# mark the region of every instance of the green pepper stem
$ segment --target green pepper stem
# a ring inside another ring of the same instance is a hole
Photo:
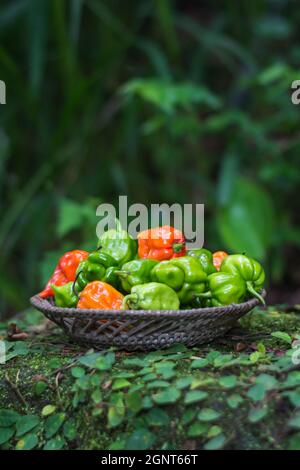
[[[76,274],[76,276],[72,286],[72,291],[74,295],[78,298],[79,295],[75,287],[75,284],[79,276],[83,271],[82,270],[80,271]]]
[[[115,274],[119,276],[124,278],[128,277],[131,273],[127,271],[121,270],[118,270],[114,271],[114,275]]]
[[[206,291],[208,292],[200,293],[195,293],[194,296],[196,297],[207,298],[211,298],[212,296],[212,295],[211,291]]]
[[[173,243],[172,247],[175,254],[176,253],[180,253],[184,246],[184,243]]]
[[[130,294],[128,294],[128,295],[124,297],[123,302],[123,308],[126,308],[128,306],[131,310],[131,306],[137,304],[139,299],[138,295],[134,293]]]
[[[259,299],[262,304],[265,305],[265,301],[263,297],[255,290],[251,282],[252,281],[247,281],[246,284],[247,289],[249,293],[250,293],[258,299]]]

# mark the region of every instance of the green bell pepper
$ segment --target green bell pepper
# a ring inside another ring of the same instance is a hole
[[[65,308],[69,308],[76,307],[77,305],[78,299],[77,295],[73,292],[73,283],[72,281],[68,283],[61,286],[50,285],[54,292],[54,298],[56,306]]]
[[[161,262],[152,269],[151,276],[152,281],[165,284],[175,290],[182,305],[186,305],[194,301],[194,294],[196,294],[204,292],[207,275],[203,270],[199,260],[191,256],[185,256]]]
[[[246,283],[246,287],[249,293],[256,297],[264,304],[266,303],[263,298],[258,291],[259,291],[263,288],[265,280],[265,273],[263,268],[261,264],[257,261],[245,255],[241,254],[234,254],[226,257],[222,262],[221,266],[220,271],[229,273],[234,274],[238,274]]]
[[[121,280],[122,289],[126,292],[131,292],[131,289],[133,286],[147,283],[151,281],[151,277],[150,277],[152,269],[158,264],[158,261],[151,259],[138,259],[127,262],[123,265],[121,270],[115,272],[119,276]]]
[[[107,254],[99,251],[96,251],[91,253],[86,259],[79,264],[76,273],[76,279],[74,285],[76,292],[80,292],[90,282],[96,280],[109,282],[108,279],[108,275],[111,275],[110,281],[111,283],[113,277],[110,267],[117,267],[117,262],[114,258]],[[117,281],[117,277],[113,278]]]
[[[109,230],[102,235],[99,240],[98,247],[100,251],[109,255],[114,258],[119,266],[121,266],[125,263],[135,258],[137,251],[137,243],[126,231],[121,229],[120,222],[116,219],[117,229],[113,229]]]
[[[241,277],[236,274],[227,273],[219,271],[208,276],[207,281],[209,291],[199,294],[195,297],[205,302],[203,306],[210,306],[215,307],[217,306],[228,305],[232,303],[239,303],[244,300],[246,293],[246,283]]]
[[[199,261],[201,265],[203,271],[208,275],[218,271],[217,270],[213,263],[213,253],[208,250],[204,248],[200,248],[202,249],[196,249],[188,250],[186,254],[187,256],[191,256],[197,258]]]
[[[144,284],[133,286],[130,294],[124,297],[123,306],[124,309],[142,310],[178,310],[180,303],[178,297],[174,290],[164,284],[153,282]]]

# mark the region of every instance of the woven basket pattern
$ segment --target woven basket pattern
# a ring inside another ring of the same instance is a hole
[[[188,346],[206,343],[222,335],[230,329],[238,319],[258,305],[259,301],[255,298],[243,303],[220,307],[184,310],[158,311],[141,310],[137,311],[131,310],[94,310],[56,307],[50,300],[41,298],[36,294],[30,300],[32,305],[60,327],[72,338],[77,342],[91,345],[97,348],[105,348],[111,346],[116,346],[127,351],[136,350],[143,351],[166,348],[176,343],[182,343]],[[261,294],[265,297],[265,291]]]

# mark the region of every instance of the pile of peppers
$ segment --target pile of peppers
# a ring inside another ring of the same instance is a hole
[[[82,250],[70,251],[62,256],[45,288],[39,295],[43,298],[54,297],[54,301],[57,306],[67,308],[113,310],[172,310],[194,308],[217,307],[245,301],[252,297],[257,297],[264,305],[264,300],[261,293],[265,282],[265,273],[261,263],[243,254],[229,254],[224,251],[212,252],[204,248],[187,250],[183,233],[173,227],[167,226],[149,229],[140,233],[136,241],[118,224],[115,229],[109,230],[102,235],[95,251],[89,253]]]

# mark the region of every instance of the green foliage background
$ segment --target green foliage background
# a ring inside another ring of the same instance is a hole
[[[299,63],[300,56],[299,33],[300,11],[294,0],[209,1],[191,2],[160,0],[5,0],[0,7],[0,78],[6,82],[8,103],[0,107],[0,181],[1,199],[0,240],[1,249],[0,278],[1,314],[10,314],[27,306],[27,298],[42,287],[60,254],[67,249],[76,247],[91,248],[95,245],[96,207],[102,202],[117,202],[118,195],[127,194],[130,202],[206,203],[206,247],[246,252],[264,262],[272,283],[293,286],[299,285],[300,273],[295,262],[299,257],[299,212],[298,191],[300,179],[299,164],[299,108],[291,103],[291,82],[300,78]]]

